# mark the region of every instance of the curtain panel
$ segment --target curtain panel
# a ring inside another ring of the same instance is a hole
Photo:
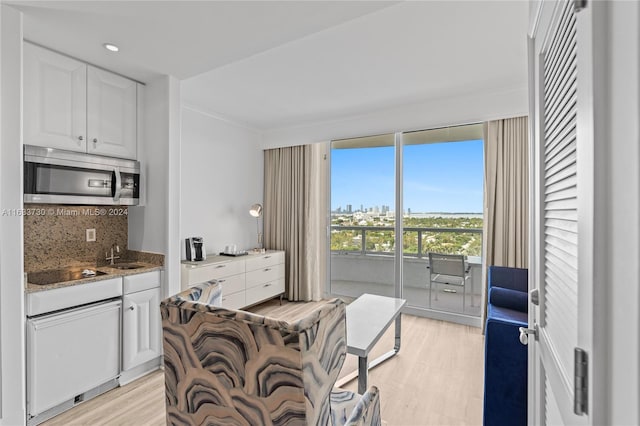
[[[322,289],[326,280],[326,215],[327,207],[326,196],[327,192],[326,171],[326,143],[264,150],[264,244],[268,249],[285,250],[286,292],[287,299],[293,301],[321,300],[323,293]]]
[[[527,116],[486,122],[484,128],[485,166],[484,226],[483,235],[485,267],[493,265],[522,268],[528,268],[529,230],[529,142],[528,118]],[[483,272],[483,298],[486,302],[486,267]]]

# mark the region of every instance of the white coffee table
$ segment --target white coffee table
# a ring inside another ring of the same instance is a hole
[[[335,384],[339,387],[358,376],[358,393],[362,394],[366,391],[368,371],[399,352],[401,341],[401,320],[400,311],[406,304],[406,300],[397,298],[367,294],[363,294],[346,307],[347,339],[347,352],[359,357],[357,371],[346,376]],[[368,363],[368,356],[371,350],[395,319],[395,340],[394,349]]]

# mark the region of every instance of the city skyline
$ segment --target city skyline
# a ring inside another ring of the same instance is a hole
[[[403,174],[403,211],[415,213],[481,213],[483,209],[483,185],[484,167],[483,140],[471,140],[457,142],[408,145],[404,147],[403,158],[404,167]],[[352,205],[352,211],[366,211],[370,208],[390,206],[390,211],[395,211],[395,162],[393,146],[370,148],[338,149],[332,150],[331,184],[331,211],[336,212],[340,207],[345,213],[348,205]]]

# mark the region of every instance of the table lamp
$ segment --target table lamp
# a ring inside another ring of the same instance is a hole
[[[262,216],[263,208],[261,204],[257,203],[252,205],[249,212],[251,216],[256,218],[257,234],[257,241],[258,245],[257,249],[260,250],[262,247],[262,235],[260,232],[259,222],[259,218]]]

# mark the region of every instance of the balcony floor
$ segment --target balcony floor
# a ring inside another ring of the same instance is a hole
[[[406,286],[403,290],[403,298],[407,300],[407,306],[422,309],[430,309],[440,311],[467,315],[476,317],[480,317],[481,313],[480,307],[481,301],[481,297],[474,288],[476,292],[473,296],[468,285],[464,310],[462,306],[463,299],[462,294],[462,287],[441,285],[438,292],[438,301],[435,300],[436,293],[435,284],[432,290],[431,301],[429,305],[429,290],[426,284],[422,287],[410,286]],[[392,284],[367,283],[358,281],[331,280],[331,294],[338,296],[344,296],[356,298],[365,293],[394,297],[394,288]],[[444,290],[456,291],[456,293],[448,292]]]

